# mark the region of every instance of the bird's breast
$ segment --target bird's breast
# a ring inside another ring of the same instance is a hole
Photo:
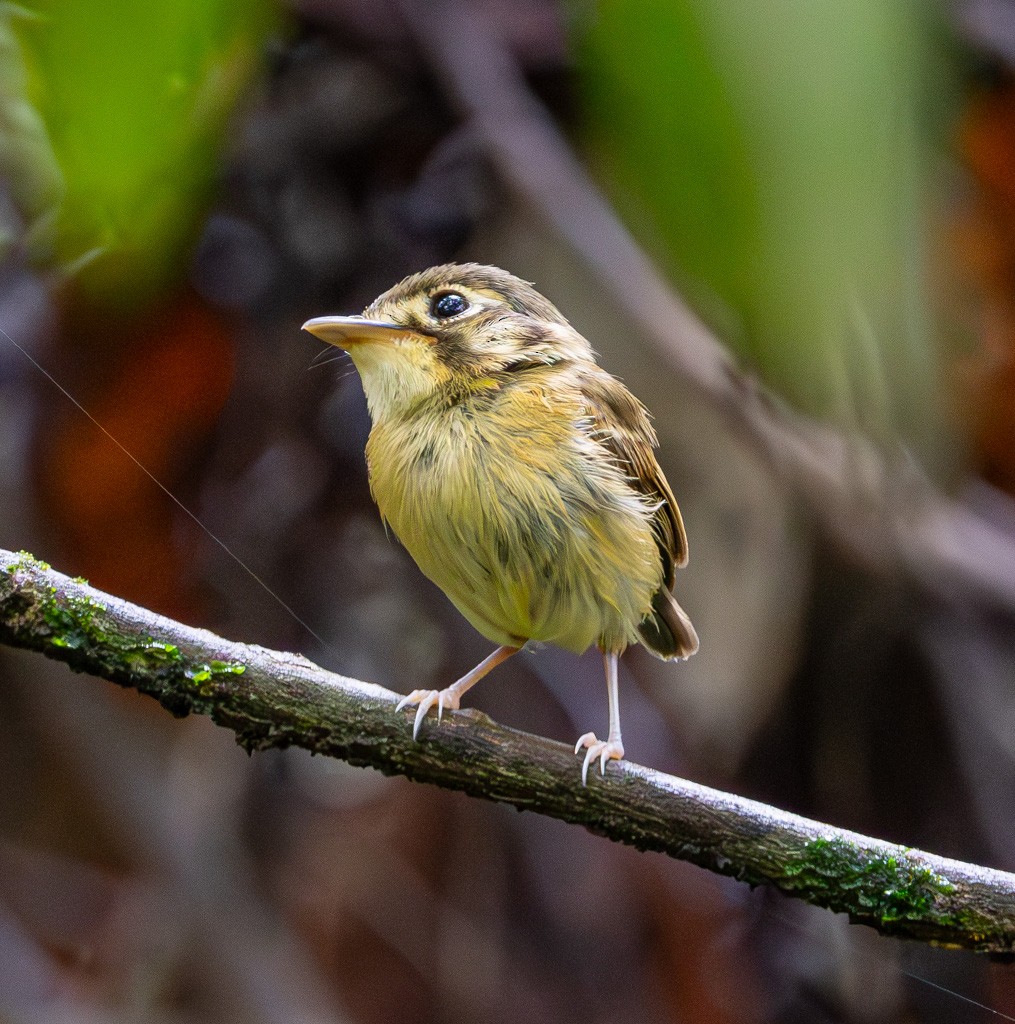
[[[530,639],[546,640],[580,651],[604,639],[620,648],[635,639],[636,629],[661,582],[661,566],[651,523],[651,507],[636,493],[596,443],[580,427],[579,418],[547,405],[540,397],[522,396],[522,401],[460,406],[431,415],[375,423],[367,448],[372,493],[381,513],[425,574],[439,586],[479,631],[498,644]]]

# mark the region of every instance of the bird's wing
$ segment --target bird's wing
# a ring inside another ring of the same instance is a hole
[[[675,568],[686,565],[688,558],[688,546],[680,511],[664,474],[654,455],[657,438],[646,409],[620,381],[596,366],[595,371],[582,375],[580,387],[585,408],[591,422],[591,434],[614,458],[638,490],[660,502],[654,522],[665,571],[664,576],[667,588],[672,588]]]

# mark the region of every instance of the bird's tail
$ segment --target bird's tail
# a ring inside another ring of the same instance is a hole
[[[698,636],[689,618],[667,588],[661,587],[653,599],[652,611],[642,621],[638,628],[644,646],[662,660],[685,659],[696,653],[699,647]]]

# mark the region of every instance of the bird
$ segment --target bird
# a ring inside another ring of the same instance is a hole
[[[647,410],[620,380],[599,366],[588,340],[534,286],[497,267],[467,263],[441,265],[410,275],[374,300],[361,315],[314,317],[302,326],[318,339],[348,351],[361,379],[372,424],[365,451],[371,493],[382,517],[421,569],[496,649],[468,673],[443,689],[415,689],[397,707],[415,706],[414,740],[430,710],[459,709],[462,696],[488,673],[530,643],[545,642],[578,654],[596,645],[604,657],[610,728],[604,741],[591,731],[578,738],[574,753],[584,750],[582,784],[597,757],[602,777],[608,761],[624,759],[618,688],[618,659],[627,647],[639,643],[662,660],[684,660],[698,651],[699,640],[691,621],[672,594],[676,570],[688,564],[688,545],[681,514],[654,452],[658,441]]]

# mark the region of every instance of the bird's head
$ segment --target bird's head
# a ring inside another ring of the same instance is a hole
[[[360,316],[323,316],[307,321],[302,327],[322,340],[349,351],[361,375],[372,417],[409,411],[419,401],[441,390],[468,390],[472,384],[498,374],[565,361],[593,359],[593,353],[587,341],[571,327],[555,306],[528,284],[499,268],[474,264],[438,266],[410,276],[373,301]]]

